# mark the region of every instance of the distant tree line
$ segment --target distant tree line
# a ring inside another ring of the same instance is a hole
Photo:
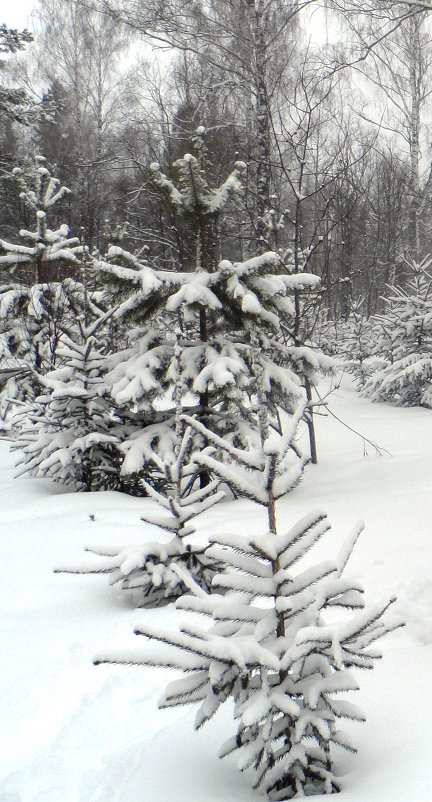
[[[29,224],[28,211],[11,190],[11,170],[17,164],[25,170],[39,153],[71,192],[62,218],[93,252],[121,243],[136,253],[147,248],[149,260],[163,260],[167,268],[188,269],[192,258],[187,220],[180,224],[170,208],[162,208],[148,168],[152,162],[162,163],[168,176],[175,177],[174,163],[190,148],[195,130],[204,126],[214,181],[218,183],[238,158],[247,164],[244,208],[221,221],[220,247],[241,258],[259,250],[292,248],[297,272],[306,269],[321,277],[321,306],[331,318],[346,317],[357,298],[364,298],[368,315],[382,311],[387,285],[406,281],[406,259],[422,260],[430,250],[430,190],[432,179],[427,126],[427,106],[430,82],[430,24],[422,4],[328,2],[328,38],[308,33],[325,24],[324,15],[317,26],[315,4],[305,0],[213,2],[151,2],[144,5],[131,0],[65,4],[57,0],[39,0],[33,19],[33,33],[2,30],[4,85],[0,95],[0,236],[10,239],[18,228]]]

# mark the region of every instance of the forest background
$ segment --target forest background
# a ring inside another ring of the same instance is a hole
[[[72,192],[63,216],[74,234],[84,238],[91,250],[120,242],[132,250],[149,247],[153,258],[178,259],[178,251],[163,229],[159,207],[148,187],[148,164],[158,160],[168,173],[176,159],[190,149],[191,137],[197,126],[204,126],[216,181],[240,158],[248,164],[246,213],[229,248],[240,254],[251,247],[260,217],[272,216],[272,247],[292,246],[310,272],[322,277],[322,305],[334,317],[347,317],[354,301],[362,297],[367,315],[381,311],[387,285],[404,281],[407,260],[421,260],[430,250],[430,197],[431,177],[429,96],[431,34],[427,3],[282,2],[192,3],[121,2],[67,3],[39,0],[29,21],[34,41],[3,60],[2,77],[5,87],[25,93],[21,107],[2,106],[0,140],[2,180],[1,189],[0,235],[8,240],[28,221],[22,202],[11,203],[10,173],[13,166],[26,164],[37,153],[44,155],[60,179]]]

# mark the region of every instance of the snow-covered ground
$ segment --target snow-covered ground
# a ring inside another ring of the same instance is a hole
[[[0,585],[0,711],[0,802],[233,802],[252,802],[263,798],[251,788],[250,777],[239,773],[234,758],[217,759],[218,746],[235,730],[228,707],[201,732],[193,732],[194,708],[158,711],[156,701],[171,675],[159,669],[93,666],[92,658],[99,651],[143,644],[132,634],[133,626],[144,619],[173,627],[186,616],[170,607],[147,611],[131,609],[121,592],[109,587],[105,576],[71,576],[52,573],[53,566],[81,558],[83,544],[131,543],[155,538],[156,532],[139,520],[144,506],[153,503],[113,493],[69,494],[46,480],[13,480],[13,461],[6,442],[0,442],[0,538],[3,570]],[[337,759],[344,786],[340,802],[431,802],[432,713],[432,412],[424,409],[401,409],[360,399],[347,381],[329,400],[333,412],[388,452],[379,456],[369,444],[364,457],[362,440],[331,417],[318,417],[319,466],[309,466],[301,485],[278,505],[281,531],[312,509],[324,508],[335,526],[315,551],[314,558],[335,556],[338,545],[359,517],[367,522],[348,569],[361,578],[371,602],[397,594],[397,606],[408,625],[380,643],[384,656],[373,672],[357,673],[361,689],[354,700],[367,714],[367,723],[351,726],[359,752],[356,757],[342,752]],[[239,532],[262,531],[265,526],[265,512],[246,501],[224,502],[201,517],[204,536],[228,527]]]

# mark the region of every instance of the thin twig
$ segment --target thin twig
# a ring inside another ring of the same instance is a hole
[[[361,438],[363,441],[363,456],[368,456],[367,451],[366,444],[368,444],[373,448],[379,456],[383,456],[384,453],[388,455],[388,456],[392,456],[391,452],[384,448],[379,446],[371,440],[348,424],[344,421],[332,411],[327,404],[327,410],[330,415],[336,420],[344,426],[350,431]],[[316,387],[315,390],[321,402],[323,399],[320,395]]]

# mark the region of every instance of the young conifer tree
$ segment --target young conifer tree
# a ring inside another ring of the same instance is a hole
[[[373,324],[371,319],[366,316],[364,310],[364,299],[360,299],[351,303],[350,314],[341,329],[340,354],[343,358],[342,369],[354,375],[359,387],[363,387],[371,372],[373,363],[370,358],[374,349]]]
[[[241,770],[252,768],[255,773],[255,787],[265,790],[270,800],[285,800],[300,796],[338,792],[340,785],[333,768],[333,746],[356,751],[349,737],[338,729],[339,718],[364,721],[363,713],[350,702],[335,699],[333,695],[358,689],[351,668],[372,668],[379,654],[367,647],[379,637],[402,623],[383,619],[390,602],[365,611],[361,584],[342,575],[363,524],[358,524],[343,546],[337,560],[295,570],[298,563],[330,527],[324,513],[319,511],[308,515],[282,534],[277,534],[276,501],[300,476],[301,464],[286,469],[292,458],[291,446],[304,404],[298,409],[290,430],[282,436],[272,430],[258,389],[261,443],[248,449],[230,448],[214,434],[209,435],[210,447],[195,456],[199,464],[209,465],[228,482],[235,472],[237,487],[268,510],[268,532],[259,536],[225,533],[213,538],[208,556],[225,564],[225,568],[213,581],[214,589],[223,591],[209,595],[196,587],[192,596],[185,596],[177,602],[178,607],[213,619],[209,629],[189,621],[175,634],[149,625],[139,626],[135,633],[165,645],[160,648],[148,646],[140,651],[100,654],[95,662],[170,666],[188,675],[169,684],[159,704],[164,707],[194,703],[199,705],[194,727],[199,728],[210,719],[224,702],[233,698],[238,732],[221,746],[220,757],[237,751]],[[263,372],[260,357],[256,352],[257,386],[262,388]],[[219,461],[212,448],[225,450],[230,460]],[[335,619],[337,608],[358,612]],[[190,425],[200,429],[201,423],[188,419]]]
[[[77,238],[70,238],[68,226],[63,224],[54,229],[48,227],[49,217],[57,214],[57,205],[70,191],[51,175],[42,157],[37,157],[35,171],[28,179],[18,167],[14,170],[22,202],[28,213],[34,216],[34,230],[20,230],[18,244],[0,240],[0,268],[4,277],[0,289],[0,333],[5,344],[2,361],[8,370],[17,368],[2,392],[2,396],[16,398],[22,401],[38,392],[38,377],[55,366],[57,358],[57,350],[64,331],[74,332],[74,317],[69,299],[73,298],[75,306],[83,295],[82,285],[72,276],[79,269],[83,246]]]
[[[237,494],[254,498],[243,477],[231,464],[231,455],[240,453],[239,449],[255,449],[260,442],[264,414],[270,427],[279,429],[275,394],[287,411],[293,413],[288,424],[287,448],[279,467],[278,491],[280,495],[289,491],[299,479],[305,462],[292,438],[299,421],[298,408],[304,414],[306,402],[299,405],[302,395],[301,383],[291,369],[275,363],[269,340],[272,335],[269,318],[277,332],[278,317],[275,312],[268,312],[257,299],[243,322],[243,328],[233,342],[216,331],[210,341],[190,337],[188,323],[196,320],[195,299],[206,298],[208,308],[217,307],[218,295],[231,280],[236,291],[232,293],[231,309],[247,295],[258,271],[263,267],[280,269],[277,254],[265,254],[241,264],[222,262],[210,279],[195,282],[193,273],[187,285],[183,276],[180,288],[169,299],[182,322],[173,347],[170,340],[157,341],[152,349],[147,346],[138,363],[118,363],[117,378],[122,390],[130,385],[148,387],[147,404],[153,388],[158,391],[159,385],[150,369],[160,372],[162,363],[167,378],[174,388],[174,409],[155,411],[155,417],[122,447],[127,451],[125,465],[130,470],[138,470],[144,456],[147,478],[141,481],[146,491],[171,517],[158,513],[144,517],[145,521],[176,534],[167,544],[148,543],[123,549],[118,547],[88,549],[103,558],[95,563],[66,567],[69,572],[106,572],[127,591],[141,588],[141,597],[134,594],[140,604],[154,604],[181,595],[187,586],[184,570],[202,587],[206,587],[214,569],[207,556],[200,556],[202,549],[194,549],[184,537],[193,532],[186,524],[222,497],[218,487],[221,479]],[[289,276],[278,277],[270,274],[268,281],[274,288],[273,304],[283,303]],[[214,445],[208,450],[208,443],[215,443],[221,460],[226,454],[228,462],[223,477],[217,478],[219,461],[212,457]],[[200,393],[206,393],[208,400],[205,409],[200,403]],[[262,321],[262,329],[258,330],[255,317]],[[125,378],[129,384],[120,385]]]
[[[113,413],[113,406],[103,375],[105,357],[97,349],[97,334],[106,321],[101,317],[89,325],[85,320],[77,318],[74,340],[64,332],[56,355],[62,365],[37,379],[44,392],[31,403],[24,406],[14,418],[20,432],[12,449],[18,451],[18,475],[50,478],[65,485],[71,484],[79,490],[121,489],[120,474],[121,454],[119,448],[122,432],[122,423]]]
[[[281,320],[291,321],[294,315],[293,294],[298,288],[315,286],[318,279],[307,274],[290,275],[278,254],[269,252],[242,262],[206,262],[208,270],[203,268],[202,243],[207,228],[202,220],[197,236],[197,269],[185,273],[159,271],[116,248],[111,255],[113,262],[99,261],[98,268],[122,294],[127,283],[133,290],[119,305],[113,317],[132,321],[141,333],[135,344],[110,358],[112,368],[106,378],[121,415],[135,416],[137,428],[124,442],[124,473],[145,475],[142,484],[148,494],[172,514],[171,524],[159,513],[146,520],[176,534],[169,544],[145,544],[124,549],[118,547],[89,549],[103,558],[95,564],[68,568],[76,571],[107,572],[127,590],[141,587],[141,603],[156,603],[184,592],[185,582],[179,582],[178,563],[182,563],[191,573],[190,544],[184,540],[184,523],[208,507],[219,483],[207,447],[212,433],[221,444],[220,457],[230,453],[229,449],[250,449],[260,442],[261,418],[265,406],[271,427],[280,428],[279,408],[298,423],[297,412],[303,394],[302,379],[294,369],[301,358],[317,371],[322,367],[316,355],[280,341]],[[207,215],[213,228],[229,194],[238,188],[240,165],[219,190],[211,190],[198,160],[191,156],[178,161],[179,188],[155,167],[156,180],[193,219]],[[292,487],[291,467],[298,481],[304,461],[291,438],[280,480],[286,493]],[[233,469],[222,478],[238,494],[249,496],[247,488]],[[203,567],[209,559],[199,559],[193,574],[202,587],[208,583]],[[257,388],[256,354],[260,353],[260,392]],[[207,455],[208,462],[191,460],[192,452]],[[161,309],[170,325],[159,326]],[[172,329],[180,322],[177,337]]]
[[[96,268],[108,289],[124,298],[114,316],[136,335],[131,346],[111,358],[112,369],[108,374],[113,397],[122,414],[134,416],[138,427],[126,442],[124,472],[145,471],[156,438],[174,431],[175,409],[167,402],[173,386],[175,340],[173,331],[182,317],[184,410],[197,418],[203,425],[225,437],[239,439],[243,426],[255,425],[250,400],[252,389],[248,327],[257,330],[265,360],[268,401],[276,418],[278,406],[290,414],[296,406],[305,373],[315,382],[319,374],[330,368],[330,361],[312,348],[299,347],[293,336],[289,342],[280,337],[282,324],[289,330],[296,314],[294,301],[295,293],[315,287],[319,279],[307,273],[293,274],[277,253],[269,252],[241,261],[219,260],[220,243],[218,229],[220,219],[241,192],[242,163],[237,163],[233,172],[222,185],[213,189],[207,174],[207,166],[200,146],[196,157],[189,154],[175,163],[177,181],[165,175],[156,163],[151,166],[152,182],[178,219],[187,219],[194,245],[194,257],[186,270],[160,270],[117,247],[110,250],[107,259],[98,261]]]
[[[223,498],[225,493],[219,489],[220,481],[217,477],[201,488],[196,486],[199,471],[196,464],[191,458],[191,450],[195,441],[190,427],[185,424],[182,415],[182,404],[183,400],[181,331],[177,331],[175,352],[176,372],[174,376],[175,426],[174,438],[169,437],[153,451],[149,462],[153,467],[153,482],[142,480],[142,485],[148,496],[156,502],[159,507],[153,512],[148,511],[141,517],[145,523],[157,527],[170,537],[167,541],[152,541],[124,548],[116,547],[90,547],[86,550],[101,557],[96,563],[56,568],[57,572],[78,573],[109,573],[111,585],[118,583],[139,606],[158,606],[173,600],[184,594],[190,586],[199,586],[208,591],[219,564],[204,554],[206,546],[191,543],[190,536],[196,532],[195,519]]]
[[[363,394],[373,401],[393,401],[399,405],[412,406],[419,405],[432,406],[432,286],[431,259],[427,258],[420,263],[412,263],[411,268],[411,276],[405,287],[391,287],[391,292],[387,301],[387,312],[379,318],[381,333],[377,345],[381,344],[381,354],[386,360],[385,366],[379,365],[364,387]]]

